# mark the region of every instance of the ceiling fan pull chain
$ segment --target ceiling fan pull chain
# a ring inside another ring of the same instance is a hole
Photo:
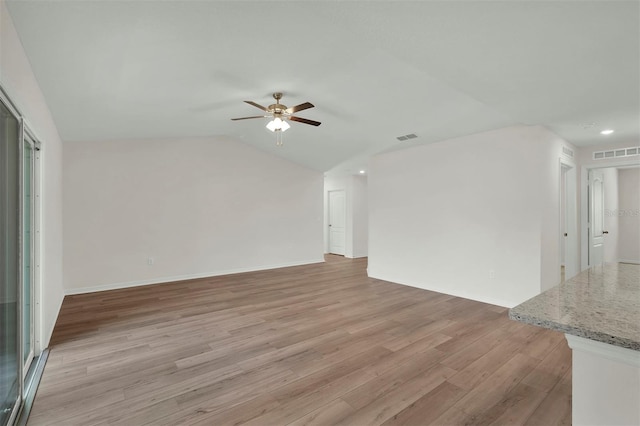
[[[275,131],[276,135],[276,146],[281,146],[283,145],[282,134],[283,133],[280,128]]]

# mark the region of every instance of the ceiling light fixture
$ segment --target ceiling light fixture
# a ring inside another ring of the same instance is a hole
[[[607,130],[602,130],[600,133],[603,135],[609,135],[615,132],[614,131],[613,129],[605,129]]]
[[[289,124],[279,116],[275,116],[275,118],[267,123],[266,128],[271,131],[276,133],[276,146],[283,146],[282,133],[291,127]]]
[[[283,131],[283,132],[290,128],[290,125],[284,120],[279,117],[275,117],[272,121],[268,122],[266,126],[269,130],[273,132],[278,131]]]
[[[365,174],[365,170],[360,170],[359,173],[361,174]]]

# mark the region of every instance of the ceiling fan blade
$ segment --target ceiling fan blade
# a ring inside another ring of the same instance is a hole
[[[256,103],[252,101],[243,101],[246,103],[256,107],[264,111],[267,111],[267,108]]]
[[[232,118],[231,120],[235,121],[240,120],[252,119],[259,118],[263,118],[267,116],[261,115],[259,116],[242,117],[240,118]]]
[[[315,126],[318,126],[322,123],[320,122],[299,117],[291,116],[287,119],[298,122]]]
[[[312,108],[315,106],[309,102],[305,102],[305,103],[292,107],[286,109],[286,112],[290,114],[307,109]]]

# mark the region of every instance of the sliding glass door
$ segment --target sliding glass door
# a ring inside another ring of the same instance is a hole
[[[28,374],[38,349],[36,343],[37,318],[36,299],[38,287],[37,261],[39,242],[38,238],[39,200],[38,172],[39,168],[39,144],[25,125],[17,110],[9,100],[4,91],[0,87],[0,426],[13,423],[24,401],[24,392],[30,378]]]
[[[19,229],[20,223],[20,143],[21,126],[17,115],[6,103],[0,102],[0,297],[0,424],[4,425],[12,420],[21,401],[22,365],[20,342],[20,308],[18,304],[20,295]]]
[[[27,375],[29,368],[34,357],[34,294],[34,249],[35,187],[34,177],[36,144],[33,138],[25,131],[22,145],[21,194],[21,203],[22,207],[21,218],[21,235],[22,247],[21,270],[22,291],[21,295],[22,319],[22,348],[23,378]]]

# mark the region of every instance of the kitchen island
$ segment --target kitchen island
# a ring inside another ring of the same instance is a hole
[[[614,425],[640,425],[640,265],[619,263],[596,266],[584,271],[559,285],[511,309],[509,315],[511,319],[565,333],[569,346],[572,350],[572,416],[574,425]]]

